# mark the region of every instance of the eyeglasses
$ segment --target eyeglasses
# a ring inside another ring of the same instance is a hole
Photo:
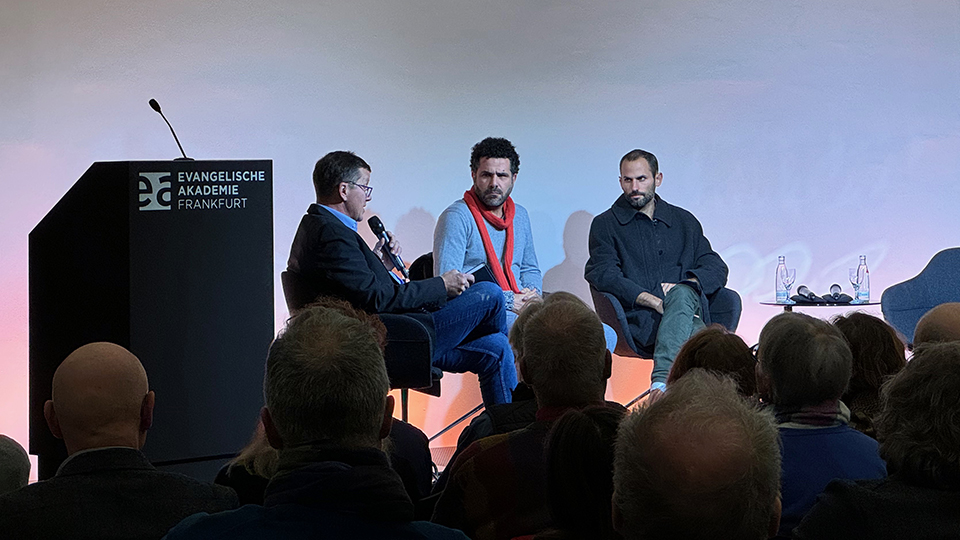
[[[757,361],[758,363],[758,355],[759,343],[758,343],[750,347],[750,351],[756,363]]]
[[[351,184],[362,189],[364,191],[366,199],[369,200],[372,198],[373,187],[366,185],[359,184],[355,182],[344,182],[350,184]]]

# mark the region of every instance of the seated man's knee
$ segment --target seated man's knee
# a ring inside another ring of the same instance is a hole
[[[665,310],[677,306],[686,305],[691,307],[695,307],[699,305],[700,295],[691,287],[684,284],[677,284],[664,296],[663,307]]]
[[[500,309],[504,309],[504,295],[499,285],[488,281],[472,284],[467,290],[468,291],[485,301],[496,303]]]
[[[512,363],[514,355],[512,347],[506,335],[497,333],[492,336],[496,341],[496,348],[501,358],[508,360]]]

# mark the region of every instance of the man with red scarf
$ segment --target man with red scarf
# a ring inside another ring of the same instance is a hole
[[[507,139],[489,137],[474,145],[471,155],[472,188],[466,191],[463,198],[450,205],[439,217],[434,236],[434,274],[438,275],[451,270],[467,271],[481,264],[486,264],[504,293],[509,325],[516,319],[516,314],[526,302],[540,298],[542,291],[542,277],[537,260],[527,211],[510,197],[519,169],[519,157],[512,143]]]

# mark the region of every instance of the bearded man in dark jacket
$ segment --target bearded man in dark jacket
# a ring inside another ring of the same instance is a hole
[[[653,354],[654,368],[651,377],[652,400],[658,398],[664,389],[667,376],[676,354],[689,336],[710,322],[709,299],[726,285],[728,269],[718,254],[712,250],[699,222],[690,212],[666,202],[655,194],[663,179],[654,154],[638,149],[625,154],[620,163],[620,184],[623,192],[610,209],[597,216],[592,223],[589,238],[590,257],[585,268],[585,279],[599,291],[613,294],[621,303],[626,313],[635,350],[643,354]]]

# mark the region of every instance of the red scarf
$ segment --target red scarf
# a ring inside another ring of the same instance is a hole
[[[482,204],[471,188],[464,193],[464,200],[473,216],[479,230],[487,259],[490,264],[490,268],[498,284],[505,290],[511,290],[515,293],[519,293],[520,289],[512,272],[512,267],[514,247],[513,221],[515,214],[515,204],[509,196],[503,205],[504,217],[500,218],[496,216]],[[498,230],[506,230],[506,243],[504,249],[504,259],[502,265],[498,259],[492,245],[490,237],[485,225],[485,220]]]

